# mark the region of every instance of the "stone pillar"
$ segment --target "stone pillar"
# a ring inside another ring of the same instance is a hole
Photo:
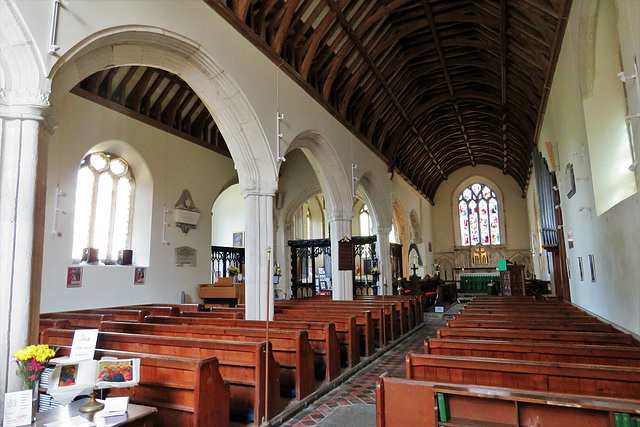
[[[29,344],[37,343],[39,312],[46,183],[46,138],[42,138],[46,111],[49,104],[48,93],[39,90],[31,91],[12,91],[0,89],[0,332],[1,347],[0,358],[0,396],[7,392],[22,390],[22,383],[15,373],[16,365],[11,361],[13,353]]]
[[[380,294],[391,295],[393,283],[392,282],[391,259],[390,249],[389,234],[392,231],[390,226],[379,226],[373,231],[377,238],[376,245],[376,255],[378,259],[378,264],[380,272],[379,283],[378,282]],[[386,281],[387,287],[384,286]]]
[[[245,297],[246,306],[245,318],[251,320],[266,320],[268,311],[268,318],[273,319],[273,303],[274,299],[272,269],[267,258],[267,248],[271,248],[271,264],[275,258],[273,219],[273,202],[275,189],[271,191],[251,191],[243,192],[245,197]]]
[[[331,252],[332,292],[332,298],[335,300],[353,300],[353,273],[351,270],[347,271],[340,271],[338,268],[338,257],[339,247],[338,242],[346,236],[352,238],[351,229],[351,220],[353,216],[352,212],[347,213],[330,213],[327,215],[330,227],[331,245]]]

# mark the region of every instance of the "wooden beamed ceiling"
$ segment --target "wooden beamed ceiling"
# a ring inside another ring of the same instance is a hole
[[[572,0],[203,0],[287,73],[375,152],[388,162],[390,170],[401,173],[431,202],[439,185],[459,168],[481,164],[495,166],[515,179],[524,192],[528,184],[532,150],[539,133],[548,94]]]
[[[173,74],[156,68],[140,66],[125,66],[112,68],[98,72],[86,78],[75,86],[71,92],[77,95],[182,138],[231,158],[226,144],[211,114],[202,101],[185,81]]]

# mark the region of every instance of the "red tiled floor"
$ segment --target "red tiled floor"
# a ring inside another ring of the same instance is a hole
[[[444,326],[444,321],[436,320],[429,320],[424,328],[406,339],[394,348],[340,386],[319,399],[303,411],[282,425],[289,427],[314,426],[330,414],[336,407],[352,405],[375,404],[375,385],[378,377],[385,372],[394,377],[405,377],[405,355],[410,352],[424,352],[424,339],[429,336],[434,338],[437,328]]]

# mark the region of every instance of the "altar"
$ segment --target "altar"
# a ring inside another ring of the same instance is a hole
[[[496,290],[499,292],[501,288],[500,272],[498,271],[496,267],[473,267],[469,268],[454,268],[455,280],[459,282],[459,289],[464,292],[486,292],[488,284],[492,283],[497,286]]]

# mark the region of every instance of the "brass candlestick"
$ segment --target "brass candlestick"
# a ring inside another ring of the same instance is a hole
[[[96,394],[95,389],[92,391],[90,395],[90,401],[88,402],[79,409],[79,412],[84,413],[89,413],[99,411],[103,409],[104,408],[104,404],[97,401],[96,398]]]

